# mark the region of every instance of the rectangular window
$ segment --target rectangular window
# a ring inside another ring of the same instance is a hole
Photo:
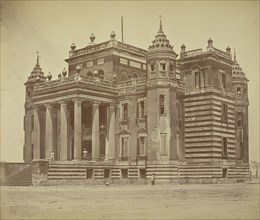
[[[227,168],[223,168],[222,177],[222,178],[226,178],[227,176]]]
[[[202,71],[201,74],[201,88],[205,88],[206,87],[205,78],[205,71]]]
[[[241,95],[241,91],[242,89],[239,85],[237,88],[237,94],[240,95]]]
[[[34,144],[31,144],[31,157],[33,161],[34,158]]]
[[[167,141],[167,134],[165,133],[161,133],[160,136],[160,141],[161,153],[163,154],[167,154],[167,145],[166,147]]]
[[[128,177],[128,169],[122,169],[121,171],[122,177],[123,179],[127,179]]]
[[[123,120],[127,120],[128,118],[128,103],[123,103],[122,106],[122,118]]]
[[[226,76],[223,72],[222,74],[222,86],[225,90],[226,88]]]
[[[136,62],[134,61],[130,61],[130,66],[136,67],[137,68],[141,68],[141,63]]]
[[[139,102],[139,116],[138,114],[139,118],[144,118],[144,100],[140,101]]]
[[[243,113],[241,112],[237,112],[237,127],[242,127],[243,125]]]
[[[146,70],[146,64],[143,64],[143,69]]]
[[[123,58],[120,58],[120,64],[128,65],[128,60]]]
[[[222,139],[222,156],[223,158],[227,158],[228,154],[227,153],[227,139],[228,138],[224,137]]]
[[[174,66],[171,62],[170,66],[170,70],[171,72],[174,71]]]
[[[160,114],[162,114],[160,115],[165,114],[165,95],[160,95],[159,100]]]
[[[222,104],[222,122],[227,122],[228,120],[228,108],[227,104],[223,103]]]
[[[166,63],[160,63],[160,71],[166,71]]]
[[[86,63],[86,67],[92,67],[93,65],[93,61],[89,61]]]
[[[199,72],[195,72],[195,88],[200,88],[200,73]]]
[[[31,129],[33,132],[34,128],[34,115],[31,115]]]
[[[243,159],[244,155],[244,150],[243,143],[241,142],[239,142],[240,152],[240,159]]]
[[[151,64],[150,67],[151,72],[154,72],[155,70],[155,65],[153,64]]]
[[[176,103],[177,115],[177,120],[181,120],[181,103]]]
[[[104,58],[101,58],[97,60],[97,65],[105,64],[104,63]]]
[[[139,137],[139,156],[141,156],[145,155],[144,148],[145,150],[145,137]]]
[[[122,155],[120,156],[124,157],[127,157],[128,155],[128,138],[121,138],[121,145]]]

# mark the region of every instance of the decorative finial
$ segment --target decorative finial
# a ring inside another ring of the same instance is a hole
[[[49,72],[47,76],[48,80],[50,81],[52,78],[52,74]]]
[[[159,15],[160,19],[160,24],[159,28],[162,32],[162,21],[161,17],[163,16]]]
[[[236,49],[234,47],[234,61],[236,61]]]
[[[82,69],[80,65],[77,65],[76,68],[76,72],[79,74],[81,70]]]
[[[94,43],[95,37],[96,36],[92,33],[90,36],[91,43]]]
[[[110,35],[110,36],[112,40],[115,39],[116,35],[114,31],[112,31]]]
[[[71,46],[71,50],[75,50],[76,48],[76,47],[75,43],[72,43]]]
[[[63,77],[66,77],[67,73],[66,69],[64,68],[62,72]]]
[[[39,56],[40,58],[39,53],[37,50],[37,61],[36,66],[40,66],[39,61]]]

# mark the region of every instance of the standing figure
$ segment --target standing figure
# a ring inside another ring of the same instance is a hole
[[[51,150],[51,156],[50,160],[53,161],[54,161],[54,152],[55,151]]]
[[[151,185],[155,185],[155,174],[154,173],[152,174]]]
[[[83,150],[83,159],[86,160],[87,158],[87,154],[88,152],[85,147]]]

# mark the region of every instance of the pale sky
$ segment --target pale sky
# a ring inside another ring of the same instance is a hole
[[[24,84],[36,63],[36,51],[40,52],[40,64],[46,75],[50,70],[55,80],[67,63],[63,60],[67,58],[71,43],[75,43],[78,49],[86,46],[89,42],[89,37],[92,32],[96,37],[95,43],[99,43],[109,39],[111,31],[116,31],[117,39],[121,41],[120,18],[124,15],[124,42],[147,50],[159,28],[159,14],[162,18],[164,31],[177,53],[179,53],[181,44],[185,44],[187,50],[199,48],[206,49],[208,39],[212,37],[214,47],[223,50],[227,47],[236,48],[238,61],[249,80],[249,100],[250,160],[259,160],[259,1],[204,1],[164,1],[142,1],[138,2],[116,1],[102,1],[96,2],[84,1],[1,1],[1,140],[1,161],[22,161],[22,150],[24,142],[23,120],[24,112],[25,90]]]

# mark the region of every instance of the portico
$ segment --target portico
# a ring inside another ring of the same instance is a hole
[[[88,152],[85,160],[93,160],[97,161],[102,160],[115,160],[115,108],[113,103],[97,101],[81,98],[74,98],[69,100],[62,100],[58,102],[48,102],[47,104],[41,105],[34,108],[34,130],[33,159],[50,159],[52,149],[55,153],[55,160],[83,160],[83,153],[84,147]],[[43,150],[44,154],[40,154]],[[41,114],[45,117],[40,117]]]

